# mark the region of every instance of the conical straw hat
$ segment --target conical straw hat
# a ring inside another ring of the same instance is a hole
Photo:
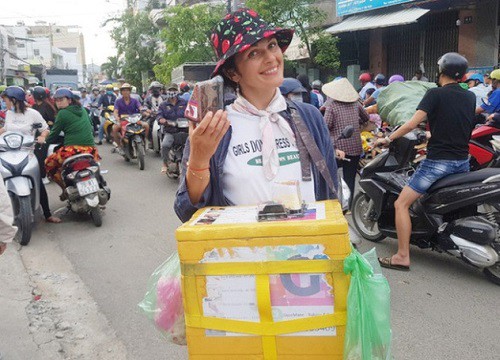
[[[334,100],[342,102],[354,102],[359,99],[359,95],[353,86],[348,80],[347,78],[340,78],[342,79],[335,80],[324,85],[323,85],[322,89],[323,93]]]

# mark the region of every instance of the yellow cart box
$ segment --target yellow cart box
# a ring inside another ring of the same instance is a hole
[[[258,207],[216,207],[201,209],[189,221],[177,229],[176,236],[181,264],[183,300],[186,318],[186,331],[190,360],[258,360],[269,359],[292,360],[304,359],[311,360],[342,359],[346,319],[346,306],[349,278],[343,272],[343,262],[351,249],[348,234],[348,225],[337,201],[326,201],[309,204],[304,217],[275,221],[257,222]]]

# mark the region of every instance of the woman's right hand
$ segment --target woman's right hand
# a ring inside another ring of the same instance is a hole
[[[189,163],[194,168],[209,168],[209,161],[217,149],[223,137],[230,127],[230,123],[227,118],[227,112],[219,109],[215,114],[208,112],[201,122],[197,124],[190,122],[189,139],[190,137],[190,152]]]

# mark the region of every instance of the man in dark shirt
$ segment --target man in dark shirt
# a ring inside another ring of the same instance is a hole
[[[161,170],[162,173],[166,173],[167,167],[168,154],[174,142],[174,133],[178,132],[178,128],[174,126],[170,126],[167,121],[168,120],[174,121],[184,117],[184,113],[187,105],[186,101],[180,98],[177,85],[172,83],[167,89],[166,96],[166,100],[160,105],[157,117],[158,123],[160,125],[163,136],[161,147],[161,153],[163,160],[163,166]]]
[[[407,185],[403,189],[395,203],[395,216],[398,241],[398,252],[391,257],[379,258],[380,266],[400,270],[410,270],[410,239],[412,227],[409,211],[410,206],[430,188],[436,181],[450,174],[465,172],[469,171],[468,144],[475,122],[475,96],[472,92],[462,89],[458,83],[467,71],[468,64],[466,59],[457,53],[447,53],[438,60],[439,69],[438,78],[438,88],[430,89],[419,104],[417,110],[412,119],[386,138],[377,140],[376,145],[386,145],[416,128],[420,123],[426,120],[429,122],[431,137],[427,146],[428,151],[427,158],[423,160]]]

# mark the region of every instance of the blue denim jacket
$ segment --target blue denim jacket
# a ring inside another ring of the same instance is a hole
[[[198,204],[192,204],[188,194],[185,176],[190,150],[189,139],[187,142],[184,150],[183,161],[183,170],[180,185],[177,191],[174,207],[175,212],[182,222],[187,222],[198,209],[208,206],[232,206],[223,194],[222,182],[223,166],[226,159],[232,132],[231,127],[221,141],[218,148],[210,161],[210,182],[201,199]],[[294,103],[312,135],[325,159],[336,189],[338,188],[337,169],[333,146],[328,129],[321,113],[313,105],[302,103]],[[323,200],[336,198],[315,166],[312,162],[314,184],[316,200]]]

